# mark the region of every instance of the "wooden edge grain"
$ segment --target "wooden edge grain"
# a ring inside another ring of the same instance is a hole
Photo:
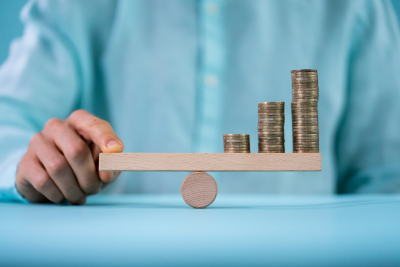
[[[188,172],[197,171],[213,171],[217,172],[221,171],[321,171],[322,167],[321,153],[101,153],[99,157],[99,171],[177,171]]]

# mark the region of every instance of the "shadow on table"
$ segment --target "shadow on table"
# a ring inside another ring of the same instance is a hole
[[[254,205],[244,206],[246,205],[240,206],[229,206],[225,207],[217,206],[213,207],[213,206],[208,207],[208,209],[254,209],[277,210],[288,210],[293,209],[291,210],[308,209],[328,209],[348,207],[359,206],[375,205],[380,204],[395,204],[400,203],[400,200],[382,201],[384,200],[377,200],[373,201],[354,201],[335,203],[311,204],[288,205],[282,204],[284,205]]]
[[[208,206],[206,210],[214,210],[247,209],[274,210],[289,210],[312,209],[329,209],[350,207],[357,206],[363,206],[385,204],[396,204],[400,203],[400,200],[366,200],[364,201],[342,201],[339,203],[331,203],[309,204],[289,205],[285,204],[279,205],[236,205],[230,205],[222,206],[221,204]],[[88,207],[113,207],[136,208],[144,208],[167,209],[193,209],[185,204],[179,205],[175,205],[159,203],[120,203],[122,202],[115,203],[99,202],[97,203],[89,203],[85,205]]]
[[[89,203],[84,206],[89,207],[117,207],[136,208],[140,209],[143,208],[168,209],[186,209],[191,208],[191,207],[181,204],[183,205],[174,205],[158,203],[109,203],[103,202],[105,203]]]

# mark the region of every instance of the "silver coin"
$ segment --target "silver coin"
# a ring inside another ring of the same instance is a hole
[[[278,137],[282,136],[282,137],[284,136],[284,132],[260,132],[259,130],[258,135],[259,138],[270,137],[274,137],[274,136]]]
[[[274,149],[278,148],[276,149],[283,148],[284,146],[284,144],[260,144],[262,143],[258,144],[258,147],[261,148],[267,148]]]
[[[318,90],[319,92],[319,85],[315,83],[311,83],[313,84],[292,84],[292,91],[295,90]]]
[[[285,108],[285,107],[284,103],[283,105],[267,105],[259,104],[258,107],[258,109],[267,109],[276,110],[280,110]]]
[[[319,147],[318,146],[314,147],[298,147],[294,146],[293,149],[295,151],[300,151],[298,150],[304,151],[315,150],[319,150]]]
[[[284,119],[280,118],[259,118],[259,123],[262,122],[275,122],[284,123],[285,121]]]
[[[284,142],[259,142],[258,145],[261,146],[283,146],[285,145]]]
[[[285,142],[284,138],[283,140],[273,140],[269,139],[267,140],[259,140],[258,143],[261,144],[259,143],[264,144],[284,144]],[[313,139],[307,139],[305,140],[310,140],[310,141]]]
[[[296,133],[304,133],[302,134],[309,133],[315,133],[315,134],[319,133],[318,131],[318,127],[313,128],[315,127],[313,126],[307,126],[309,127],[297,128],[293,128],[295,127],[291,128],[294,130],[291,132]]]
[[[311,126],[318,126],[318,118],[314,118],[310,117],[306,118],[302,117],[294,117],[292,121],[292,125],[293,127],[298,126],[303,126],[305,124],[317,124]]]
[[[238,147],[250,147],[250,143],[246,144],[238,143],[226,143],[225,142],[224,147],[233,147],[231,148]]]
[[[261,122],[260,122],[257,124],[259,128],[260,127],[271,127],[269,126],[276,127],[284,127],[285,124],[283,123],[270,123],[267,121],[268,122],[263,121]],[[275,120],[274,122],[276,122]]]
[[[294,102],[294,104],[292,101],[291,106],[293,108],[304,108],[304,107],[308,108],[312,107],[313,108],[318,108],[318,107],[317,103],[311,102],[307,103],[307,102],[298,103]]]
[[[314,116],[314,117],[318,116],[318,112],[292,112],[292,115],[300,117],[301,116]]]
[[[306,81],[312,83],[318,83],[318,77],[313,77],[299,76],[295,76],[293,77],[292,78],[292,84],[298,82],[304,82]]]
[[[304,126],[294,125],[293,124],[292,129],[300,129],[298,130],[306,129],[311,130],[318,129],[318,126]]]
[[[248,152],[246,153],[250,153],[250,148],[241,149],[237,148],[239,149],[228,148],[224,148],[224,152],[229,152],[240,153],[240,152],[244,153]]]
[[[250,143],[224,143],[224,147],[233,147],[231,148],[238,147],[250,147]]]
[[[293,151],[293,153],[319,153],[319,150],[309,150],[305,151],[299,150],[297,151]]]
[[[223,140],[232,140],[232,142],[235,140],[242,142],[249,142],[250,139],[248,138],[238,138],[228,137],[224,137]]]
[[[315,136],[311,135],[312,136],[304,135],[300,136],[294,135],[293,138],[293,140],[311,140],[309,141],[314,140],[318,140],[319,138],[316,134]]]
[[[295,150],[317,150],[319,149],[319,145],[314,146],[310,145],[298,146],[300,145],[294,145],[293,148]]]
[[[304,144],[308,142],[308,143],[313,144],[319,144],[319,139],[294,139],[293,141],[293,145],[298,144]]]
[[[283,106],[282,108],[265,108],[259,107],[258,110],[258,112],[266,112],[279,113],[284,111],[284,110]]]
[[[297,134],[293,134],[293,137],[299,137],[297,138],[308,137],[319,137],[319,133],[310,134],[310,133],[305,134],[299,133],[295,133]]]
[[[317,113],[318,115],[318,109],[316,108],[306,108],[302,109],[293,109],[291,110],[292,114],[296,114],[309,113]]]
[[[256,112],[263,114],[265,113],[270,114],[280,115],[284,115],[284,109],[258,109],[258,111]]]
[[[247,137],[248,139],[249,135],[250,134],[225,134],[222,136],[227,137],[238,137],[242,138],[243,137]]]
[[[309,72],[293,72],[295,73],[291,73],[291,77],[302,76],[318,77],[318,74],[317,73]]]
[[[307,98],[302,98],[301,96],[301,98],[293,96],[292,98],[292,102],[296,103],[297,102],[317,102],[319,101],[319,97]]]
[[[260,129],[282,129],[283,131],[284,127],[283,125],[274,126],[270,125],[265,125],[259,124],[257,128]]]
[[[295,95],[304,95],[319,96],[319,90],[315,90],[303,89],[305,90],[292,89],[292,96]]]
[[[319,96],[301,96],[293,95],[292,98],[292,102],[303,102],[307,101],[312,102],[318,102],[319,98]]]
[[[224,142],[229,143],[249,143],[249,140],[247,139],[248,140],[244,139],[224,139]]]
[[[318,115],[318,112],[312,111],[314,112],[299,112],[295,111],[297,112],[292,112],[292,117],[297,117],[295,116],[299,117],[304,114],[313,114],[317,115],[315,116],[317,119]]]
[[[297,131],[293,131],[293,136],[296,136],[298,134],[306,135],[315,134],[319,134],[319,131],[317,130],[305,130],[303,131],[299,130],[295,130]]]
[[[308,124],[318,124],[318,119],[316,118],[302,118],[296,117],[298,118],[293,118],[292,123],[293,125]]]
[[[283,126],[284,124],[285,123],[281,120],[279,121],[275,120],[271,121],[267,120],[262,120],[261,122],[259,119],[258,124],[259,125],[264,125],[279,126]]]
[[[317,73],[317,70],[315,69],[294,69],[296,70],[291,70],[291,73],[297,73],[302,72],[311,73],[309,72],[313,73]]]
[[[315,98],[319,98],[319,92],[306,92],[308,93],[300,92],[302,93],[298,92],[292,92],[292,100],[295,99],[299,98],[304,99],[309,98],[307,99]]]
[[[258,109],[260,109],[265,110],[263,109],[272,110],[282,110],[286,107],[283,105],[273,105],[275,106],[267,105],[258,105]]]
[[[270,143],[263,142],[259,142],[258,145],[259,146],[266,146],[273,145],[284,146],[285,144],[284,142],[278,143],[274,143],[270,142]]]
[[[317,130],[294,130],[293,132],[292,130],[293,136],[294,136],[298,134],[308,135],[311,134],[319,134],[319,131]]]
[[[306,79],[311,80],[318,81],[318,75],[311,75],[301,74],[297,74],[295,75],[291,75],[291,79],[293,80],[302,79]]]
[[[259,102],[258,105],[261,106],[284,106],[285,102]]]
[[[302,112],[308,110],[318,111],[317,103],[312,101],[308,102],[292,102],[292,104],[308,104],[308,106],[298,107],[292,107],[291,109],[292,113],[295,112]],[[315,104],[315,106],[310,105],[312,104]]]
[[[267,114],[269,115],[265,114],[259,114],[258,117],[260,119],[267,119],[271,118],[277,120],[284,120],[285,118],[285,116],[283,115],[277,115]]]
[[[319,147],[293,147],[293,151],[318,151],[319,149]]]
[[[302,93],[293,92],[292,94],[292,98],[296,99],[298,98],[307,99],[305,98],[309,99],[314,98],[319,98],[319,93],[317,92],[311,92],[307,93],[301,92]]]
[[[278,120],[276,121],[283,120],[285,119],[285,116],[272,116],[259,114],[258,117],[259,119],[268,120],[266,119],[274,120]]]
[[[272,137],[276,136],[277,137],[284,136],[284,132],[283,131],[279,132],[267,131],[258,131],[258,137],[261,138],[270,136]]]
[[[295,126],[300,127],[305,127],[314,126],[318,127],[318,123],[297,123],[293,122],[293,126],[291,127]]]
[[[319,139],[294,139],[293,142],[293,144],[303,144],[308,143],[315,144],[319,144]]]
[[[266,116],[268,115],[277,117],[284,116],[284,112],[271,112],[263,111],[259,111],[258,113],[259,117],[261,115]]]
[[[299,80],[292,79],[292,86],[307,84],[308,85],[313,85],[318,86],[318,79],[315,79]]]
[[[314,101],[318,101],[319,97],[319,95],[307,95],[301,94],[303,95],[297,94],[293,94],[292,97],[292,102],[300,102],[297,100],[303,100]]]
[[[293,114],[292,116],[292,120],[304,120],[306,119],[311,120],[318,121],[318,115],[309,115],[305,114],[297,115]]]
[[[293,138],[299,138],[297,139],[306,138],[319,138],[319,134],[317,133],[315,134],[299,134],[293,135]]]
[[[262,137],[258,138],[259,140],[259,142],[264,141],[270,140],[279,141],[283,141],[285,140],[284,137],[273,136],[270,136],[266,137]]]

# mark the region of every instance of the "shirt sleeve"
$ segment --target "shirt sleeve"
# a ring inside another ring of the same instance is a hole
[[[347,101],[342,121],[339,126],[336,141],[336,156],[338,167],[338,193],[383,193],[400,192],[400,74],[400,40],[398,23],[391,5],[389,1],[370,1],[367,10],[358,17],[352,34],[353,40],[349,58],[349,71]]]
[[[76,108],[79,101],[80,88],[79,71],[76,67],[76,54],[70,40],[57,26],[47,14],[57,15],[57,10],[52,10],[52,5],[45,1],[31,1],[24,8],[21,14],[25,27],[23,37],[13,42],[10,49],[9,57],[0,69],[0,195],[0,199],[24,201],[15,188],[15,176],[18,164],[25,152],[32,136],[41,130],[46,122],[52,117],[64,119]]]

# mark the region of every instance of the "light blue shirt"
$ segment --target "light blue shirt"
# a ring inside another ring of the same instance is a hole
[[[116,1],[112,0],[58,1],[30,1],[21,14],[26,29],[22,38],[13,42],[8,59],[0,70],[0,198],[22,199],[15,189],[15,175],[19,160],[26,151],[30,138],[42,129],[47,120],[54,117],[65,119],[76,109],[84,109],[109,121],[125,145],[125,152],[223,152],[222,134],[227,133],[250,133],[252,152],[257,153],[257,103],[265,101],[286,101],[285,128],[286,152],[292,152],[291,104],[291,81],[290,70],[304,68],[318,69],[320,93],[319,110],[320,149],[323,159],[322,172],[224,173],[212,174],[217,180],[220,193],[322,193],[345,192],[400,192],[400,34],[395,16],[389,1],[331,1],[311,0],[307,1],[225,0],[144,0]],[[185,173],[124,173],[106,192],[178,193]]]

